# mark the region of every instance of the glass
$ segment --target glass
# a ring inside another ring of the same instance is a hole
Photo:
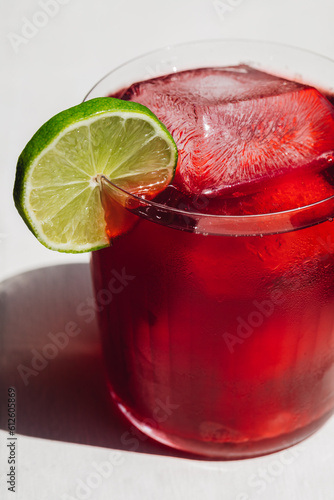
[[[111,395],[120,410],[130,422],[152,438],[176,448],[204,456],[225,459],[247,458],[274,452],[297,443],[314,432],[332,415],[334,405],[334,227],[331,222],[334,209],[334,196],[301,208],[282,212],[249,216],[219,216],[187,212],[136,197],[105,180],[104,203],[108,211],[112,205],[112,219],[118,214],[118,224],[130,230],[114,240],[110,247],[92,253],[91,264],[96,302]],[[276,44],[227,40],[200,42],[171,47],[140,57],[111,72],[95,86],[85,99],[109,95],[135,82],[190,68],[234,65],[243,63],[274,74],[314,85],[328,94],[333,94],[334,62],[314,54]]]

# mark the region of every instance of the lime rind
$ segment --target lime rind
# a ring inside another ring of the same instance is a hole
[[[15,204],[24,221],[37,238],[47,247],[58,251],[76,253],[95,250],[109,245],[100,193],[100,185],[96,180],[98,175],[103,175],[124,189],[136,194],[149,194],[154,179],[160,190],[172,181],[177,161],[177,150],[174,141],[166,128],[148,108],[139,104],[111,98],[99,98],[86,102],[62,112],[51,119],[38,130],[19,157],[14,192]]]

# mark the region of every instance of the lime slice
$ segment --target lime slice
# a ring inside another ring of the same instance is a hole
[[[165,127],[149,109],[140,104],[106,97],[94,99],[64,111],[53,117],[41,127],[29,142],[19,157],[14,188],[14,199],[17,209],[27,225],[43,245],[51,249],[66,252],[83,252],[98,249],[110,244],[105,220],[101,194],[103,177],[114,183],[125,191],[151,199],[171,182],[175,171],[177,160],[177,149],[172,137]]]

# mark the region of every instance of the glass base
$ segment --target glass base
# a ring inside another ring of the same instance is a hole
[[[310,436],[322,427],[327,420],[332,416],[333,412],[329,412],[309,424],[290,433],[277,436],[273,438],[253,441],[237,442],[238,443],[228,442],[207,442],[185,438],[171,434],[167,434],[160,429],[155,428],[148,423],[138,419],[131,410],[122,403],[112,390],[110,390],[111,397],[118,409],[126,419],[144,434],[156,441],[175,449],[205,458],[220,460],[224,461],[246,459],[258,457],[281,451],[297,444]]]

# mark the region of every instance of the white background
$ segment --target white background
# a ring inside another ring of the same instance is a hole
[[[334,4],[332,0],[124,0],[59,0],[59,12],[52,18],[26,43],[19,42],[15,54],[12,34],[20,35],[26,19],[32,21],[41,8],[38,0],[0,1],[2,29],[1,46],[2,71],[0,95],[1,100],[0,197],[0,279],[34,267],[81,260],[87,261],[87,256],[66,256],[51,252],[39,245],[23,224],[16,212],[12,200],[12,188],[17,158],[21,151],[38,127],[57,112],[80,102],[94,83],[112,69],[129,59],[165,45],[200,39],[219,38],[244,38],[284,42],[334,57]],[[230,7],[224,13],[223,5]]]
[[[88,255],[75,256],[54,253],[41,246],[29,232],[17,214],[12,201],[12,189],[17,158],[26,143],[39,126],[54,114],[81,101],[92,85],[106,73],[131,58],[166,45],[199,39],[222,38],[246,38],[282,42],[308,49],[334,58],[334,0],[197,0],[58,0],[59,11],[25,41],[15,39],[27,21],[37,20],[41,8],[39,0],[0,0],[1,38],[1,97],[0,200],[0,280],[33,268],[68,262],[88,262]],[[332,474],[334,459],[331,449],[334,437],[334,425],[331,421],[323,430],[302,445],[292,462],[281,467],[272,466],[271,481],[267,480],[263,494],[249,484],[250,477],[262,463],[267,467],[278,459],[273,456],[255,461],[227,463],[198,462],[123,452],[124,461],[86,498],[145,499],[214,499],[248,500],[256,498],[329,500],[334,498],[334,481]],[[8,497],[25,500],[66,498],[65,494],[74,495],[76,479],[89,477],[93,461],[100,462],[108,459],[109,450],[46,441],[22,437],[20,446],[29,450],[29,461],[20,464],[20,493]]]

